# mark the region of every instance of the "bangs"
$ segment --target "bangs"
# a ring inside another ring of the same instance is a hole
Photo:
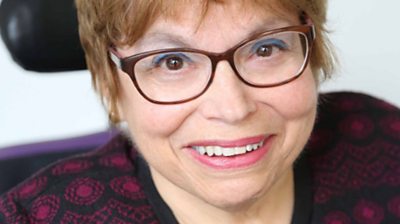
[[[142,37],[149,28],[158,18],[162,17],[174,20],[180,20],[187,7],[196,7],[199,11],[199,20],[195,21],[200,25],[207,13],[210,7],[215,4],[219,4],[228,6],[233,1],[229,0],[202,0],[194,2],[187,0],[165,0],[161,1],[151,0],[145,1],[124,1],[124,4],[112,4],[108,10],[108,16],[104,15],[107,32],[110,45],[123,46],[131,46]],[[294,13],[300,15],[303,10],[291,0],[252,0],[250,1],[240,0],[240,9],[249,11],[249,13],[254,13],[254,10],[262,13],[264,12],[273,13],[280,17],[285,17],[289,13]]]

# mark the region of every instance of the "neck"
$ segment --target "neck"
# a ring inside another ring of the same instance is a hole
[[[157,189],[163,199],[172,210],[179,223],[184,224],[188,223],[193,224],[208,223],[212,224],[216,223],[221,224],[248,224],[269,223],[290,224],[294,205],[294,185],[293,168],[284,173],[280,179],[276,181],[266,193],[255,199],[236,205],[226,208],[222,208],[214,206],[206,202],[178,187],[166,179],[155,170],[151,168],[152,177]]]

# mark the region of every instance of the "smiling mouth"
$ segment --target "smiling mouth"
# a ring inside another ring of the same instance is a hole
[[[219,156],[224,157],[230,157],[244,154],[257,150],[263,146],[264,142],[264,140],[254,144],[249,144],[241,146],[230,147],[214,146],[191,146],[192,149],[197,151],[200,155],[205,155],[211,157]]]

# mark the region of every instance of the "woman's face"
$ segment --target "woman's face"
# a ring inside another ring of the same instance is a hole
[[[139,150],[150,166],[153,178],[160,192],[164,190],[199,199],[217,207],[232,207],[262,197],[275,185],[289,175],[293,163],[307,141],[313,126],[316,112],[317,91],[316,82],[309,66],[305,69],[304,74],[292,82],[281,86],[270,88],[253,88],[240,81],[226,61],[221,61],[217,66],[213,82],[208,90],[200,97],[187,103],[172,105],[160,105],[149,102],[138,93],[127,74],[121,72],[120,80],[122,89],[120,107],[122,117],[127,122],[133,138]],[[229,4],[211,4],[203,20],[199,23],[200,13],[197,6],[187,6],[178,19],[159,18],[134,46],[118,49],[123,57],[150,50],[176,47],[189,47],[214,52],[223,52],[257,31],[271,29],[299,24],[297,15],[288,14],[280,17],[268,11],[261,13],[250,7],[243,8],[239,1],[233,1]],[[255,146],[262,143],[259,149],[235,156],[214,156],[202,155],[194,149],[239,148]]]

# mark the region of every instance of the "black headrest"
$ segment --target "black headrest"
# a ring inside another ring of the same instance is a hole
[[[25,69],[40,72],[50,72],[80,70],[86,68],[84,54],[79,41],[77,17],[73,0],[2,0],[0,7],[0,26],[1,36],[7,48],[16,62]]]

